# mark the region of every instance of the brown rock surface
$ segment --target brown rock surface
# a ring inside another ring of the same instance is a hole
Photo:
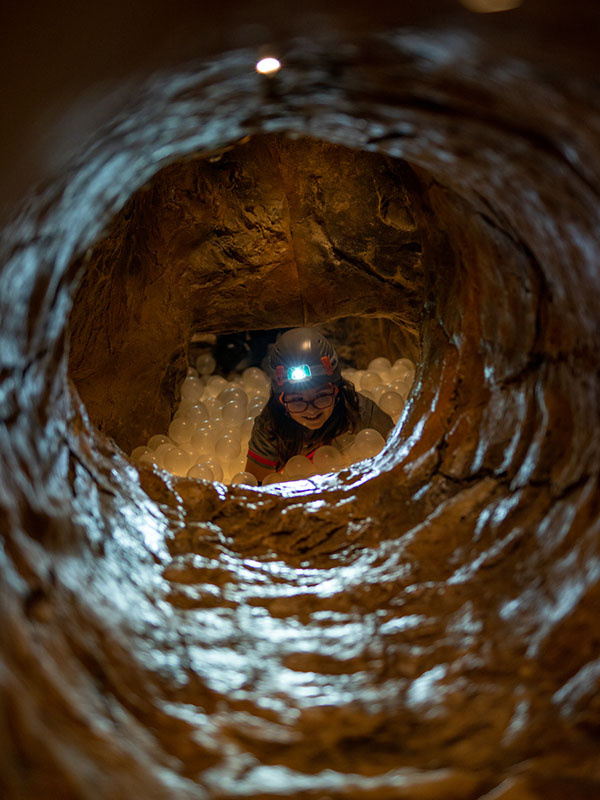
[[[517,16],[512,36],[466,34],[459,26],[352,37],[352,41],[285,40],[285,69],[270,83],[251,72],[253,52],[241,51],[149,78],[121,115],[99,130],[61,177],[40,190],[5,231],[0,285],[0,607],[0,793],[8,798],[456,798],[599,798],[600,567],[598,245],[599,131],[597,83],[521,59],[510,59],[501,43],[519,41]],[[126,445],[122,424],[153,407],[166,415],[170,400],[160,382],[176,377],[188,333],[312,321],[365,316],[370,330],[384,320],[421,347],[417,382],[395,438],[376,461],[292,490],[228,488],[137,470],[97,427]],[[382,194],[389,202],[379,218],[368,211]],[[72,375],[87,405],[67,377],[69,335]],[[200,160],[232,146],[219,162]],[[139,401],[123,394],[134,380]]]

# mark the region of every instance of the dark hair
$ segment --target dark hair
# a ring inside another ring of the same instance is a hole
[[[304,426],[294,421],[287,413],[285,407],[279,400],[279,396],[272,391],[263,413],[267,435],[275,441],[278,456],[279,466],[284,464],[293,456],[301,452],[303,440],[307,430]],[[341,378],[336,384],[339,390],[335,399],[334,408],[331,415],[320,430],[320,438],[324,444],[328,444],[339,435],[346,432],[356,433],[360,426],[358,397],[353,384]]]

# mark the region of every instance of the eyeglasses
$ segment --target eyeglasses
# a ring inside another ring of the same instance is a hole
[[[308,409],[309,406],[313,406],[316,409],[321,410],[331,406],[337,393],[337,387],[334,391],[320,394],[316,396],[314,400],[310,401],[299,400],[295,400],[288,402],[283,399],[283,393],[281,396],[281,401],[291,413],[301,413]]]

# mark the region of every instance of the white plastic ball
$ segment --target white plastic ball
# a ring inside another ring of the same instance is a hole
[[[193,403],[181,404],[178,410],[182,412],[183,417],[196,424],[208,420],[210,416],[208,409],[202,401],[197,401]]]
[[[217,459],[222,462],[227,462],[239,456],[241,451],[239,439],[235,439],[227,434],[223,434],[215,441],[215,455]]]
[[[246,418],[246,408],[244,404],[236,400],[232,400],[224,404],[222,411],[222,418],[226,425],[241,425]]]
[[[180,448],[175,448],[167,453],[164,459],[164,464],[165,468],[175,475],[182,476],[186,476],[187,472],[190,467],[190,463],[192,459],[189,452]]]
[[[391,369],[391,374],[392,380],[410,380],[411,385],[414,379],[415,371],[415,365],[408,359],[402,358],[395,361]]]
[[[352,445],[355,439],[355,435],[350,432],[346,432],[337,437],[335,440],[336,447],[343,453]]]
[[[216,430],[204,427],[195,431],[191,438],[190,445],[192,450],[197,453],[210,453],[214,452],[214,447],[217,436]]]
[[[219,401],[211,396],[208,396],[203,402],[209,413],[211,419],[220,414],[221,409],[221,405]]]
[[[188,470],[186,477],[210,481],[214,480],[214,475],[212,467],[206,463],[197,463]]]
[[[254,425],[254,420],[246,418],[242,423],[240,432],[241,440],[247,442],[250,438]]]
[[[246,471],[241,471],[234,475],[231,480],[231,485],[240,485],[257,486],[258,482],[257,478],[251,473]]]
[[[410,384],[407,384],[407,382],[402,380],[395,380],[390,383],[388,389],[402,395],[405,399],[410,389]]]
[[[180,445],[189,443],[194,431],[193,427],[187,419],[183,416],[173,420],[170,424],[168,430],[169,437],[175,442]]]
[[[313,457],[312,463],[317,470],[324,473],[336,471],[344,466],[344,460],[339,450],[332,446],[328,445],[324,445],[317,449]]]
[[[228,384],[225,378],[221,376],[217,376],[213,375],[208,380],[206,388],[209,395],[213,398],[217,398],[222,391],[227,388]]]
[[[216,361],[210,353],[206,352],[199,355],[196,360],[196,369],[200,375],[211,375],[214,371],[216,367]]]
[[[269,385],[269,380],[266,374],[258,367],[248,367],[242,374],[242,382],[246,390],[250,390],[263,389],[264,387]]]
[[[224,405],[229,402],[236,401],[245,407],[249,401],[246,392],[242,389],[232,385],[230,385],[219,394],[217,399]]]
[[[155,450],[162,444],[171,443],[168,437],[164,435],[160,434],[154,434],[148,441],[147,445],[150,449]]]
[[[201,381],[197,377],[190,376],[185,379],[181,387],[181,396],[182,400],[198,400],[201,398],[204,388]]]
[[[220,430],[220,435],[228,435],[235,439],[241,441],[242,436],[241,433],[241,425],[228,424],[224,421],[221,429]]]
[[[264,477],[262,481],[262,485],[265,486],[275,484],[284,483],[285,481],[284,476],[277,472],[271,472]]]
[[[383,371],[390,370],[392,365],[390,359],[383,357],[377,357],[370,361],[368,366],[368,370],[375,372],[379,374]]]
[[[290,458],[285,465],[284,472],[285,476],[291,479],[300,479],[308,477],[314,472],[313,464],[311,462],[306,456],[300,455],[295,455]]]
[[[354,442],[351,448],[351,453],[354,460],[361,460],[374,457],[385,446],[385,439],[379,432],[374,429],[367,428],[362,430],[358,433]]]
[[[385,384],[381,384],[370,391],[370,393],[377,404],[381,396],[385,393],[389,391],[389,387]]]
[[[142,456],[152,452],[150,447],[144,446],[138,446],[132,451],[130,456],[132,460],[140,460]]]
[[[382,382],[380,375],[378,373],[371,371],[366,371],[363,375],[361,379],[361,390],[370,390],[381,384]]]
[[[251,399],[248,405],[247,412],[248,416],[254,418],[259,415],[264,408],[266,404],[266,398],[260,397],[255,397]]]
[[[222,481],[224,473],[222,467],[220,463],[215,457],[209,457],[203,460],[203,462],[211,467],[213,471],[213,480],[218,481]]]
[[[172,443],[163,443],[157,448],[155,452],[155,456],[157,460],[157,464],[162,468],[165,468],[165,459],[168,453],[178,448]]]
[[[404,400],[401,395],[393,391],[388,391],[379,398],[379,407],[386,413],[393,418],[401,413],[404,407]]]

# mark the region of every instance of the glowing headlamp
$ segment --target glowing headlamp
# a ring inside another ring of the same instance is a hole
[[[300,366],[295,366],[288,369],[287,375],[288,381],[293,382],[302,381],[311,378],[311,371],[309,365],[302,365]]]

